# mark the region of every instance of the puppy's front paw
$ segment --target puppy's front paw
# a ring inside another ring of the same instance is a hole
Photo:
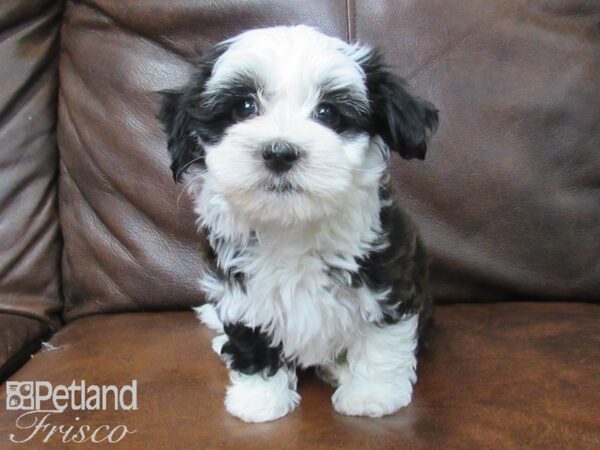
[[[333,394],[332,401],[334,407],[336,411],[342,414],[354,416],[362,416],[379,417],[393,413],[410,403],[412,395],[412,384],[408,379],[392,382],[394,383],[363,380],[353,380],[340,386]]]
[[[264,377],[260,374],[250,375],[245,375],[237,373],[231,373],[232,384],[228,387],[225,399],[226,410],[231,414],[247,422],[262,422],[275,420],[284,416],[295,409],[300,400],[299,394],[289,387],[290,381],[284,369],[280,369],[276,374],[270,377]]]

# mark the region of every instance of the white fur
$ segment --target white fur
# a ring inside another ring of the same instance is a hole
[[[220,333],[224,332],[223,328],[223,324],[219,318],[215,309],[214,305],[210,304],[204,304],[204,305],[194,308],[196,315],[200,321],[206,325],[211,329]]]
[[[226,343],[228,339],[226,335],[224,334],[219,334],[212,339],[211,346],[214,352],[218,354],[219,355],[221,355],[221,351],[224,344]]]
[[[200,280],[213,307],[206,305],[197,309],[199,319],[222,334],[224,321],[259,328],[271,337],[273,346],[282,344],[283,356],[303,367],[325,365],[335,372],[341,383],[333,398],[334,408],[344,414],[378,416],[390,413],[409,403],[415,376],[415,342],[417,317],[409,318],[397,325],[380,327],[374,324],[383,318],[379,303],[389,292],[344,286],[327,273],[331,267],[356,272],[358,259],[386,244],[382,237],[378,188],[385,173],[387,154],[379,138],[370,139],[366,132],[342,136],[312,119],[311,114],[320,101],[319,87],[327,84],[352,89],[368,110],[364,74],[358,62],[367,50],[321,34],[307,27],[281,27],[247,32],[230,41],[230,48],[218,59],[206,89],[218,92],[219,86],[241,72],[261,80],[265,91],[259,92],[261,115],[232,125],[216,145],[205,144],[207,170],[194,169],[188,182],[201,226],[211,230],[209,238],[221,268],[245,273],[244,290],[234,283],[225,283],[207,271]],[[246,421],[257,422],[276,419],[293,410],[301,398],[295,391],[296,380],[293,371],[281,367],[274,376],[244,375],[232,371],[225,402],[228,412]],[[273,175],[264,166],[259,150],[274,140],[288,141],[306,153],[284,178],[296,189],[288,192],[274,192],[264,188],[265,183],[273,182]],[[213,341],[213,349],[219,354],[227,338],[219,335]],[[346,351],[347,367],[334,365]]]
[[[371,249],[379,226],[377,188],[370,187],[356,194],[363,201],[354,208],[341,210],[337,216],[309,227],[292,229],[264,228],[256,232],[259,245],[250,246],[242,241],[227,244],[218,251],[220,265],[226,270],[234,267],[247,274],[245,292],[236,285],[224,284],[209,273],[202,279],[202,285],[209,298],[214,301],[220,319],[225,322],[242,322],[251,327],[260,327],[272,336],[274,345],[282,343],[285,356],[297,360],[301,366],[310,366],[334,360],[346,346],[361,322],[372,322],[381,319],[381,310],[378,303],[388,292],[372,292],[367,287],[355,288],[339,286],[327,273],[327,264],[346,269],[357,270],[356,256],[362,256]],[[226,223],[219,217],[227,211],[213,211],[226,202],[198,202],[197,209],[205,225],[211,218],[220,223]],[[219,236],[227,235],[227,228],[212,226]],[[235,230],[228,237],[235,242]]]
[[[328,369],[336,376],[339,385],[332,398],[333,405],[338,412],[349,415],[363,415],[378,417],[394,412],[410,403],[412,394],[412,386],[416,381],[416,357],[415,357],[418,316],[415,315],[404,319],[397,324],[384,327],[370,326],[348,347],[345,361]]]
[[[295,372],[281,367],[273,376],[266,376],[262,374],[246,375],[231,371],[230,374],[231,384],[228,388],[225,399],[225,407],[229,413],[247,422],[263,422],[277,419],[294,410],[299,403],[300,397],[296,391],[297,379]]]
[[[247,227],[276,223],[283,226],[319,221],[338,213],[341,199],[345,197],[351,200],[356,176],[364,170],[381,170],[384,161],[368,161],[369,136],[364,132],[349,138],[343,137],[312,119],[312,112],[320,102],[322,86],[351,89],[364,109],[368,110],[369,106],[363,71],[359,63],[363,50],[304,26],[251,30],[229,41],[231,46],[217,61],[207,85],[207,92],[217,92],[220,86],[241,73],[259,80],[264,89],[259,93],[261,114],[231,126],[217,145],[205,145],[208,176],[206,180],[211,186],[211,191],[227,202],[235,216],[234,220],[244,222]],[[266,142],[282,140],[302,148],[306,154],[286,176],[286,180],[304,192],[283,195],[260,189],[261,184],[273,180],[272,175],[264,165],[260,153]]]

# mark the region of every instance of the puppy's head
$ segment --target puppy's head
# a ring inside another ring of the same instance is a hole
[[[188,171],[200,172],[198,177],[229,203],[231,209],[253,223],[278,223],[284,225],[322,219],[347,205],[358,186],[377,182],[389,150],[408,158],[424,159],[428,134],[437,126],[437,112],[432,105],[408,93],[402,80],[390,72],[377,51],[329,37],[305,26],[252,30],[219,44],[198,61],[196,72],[188,84],[180,89],[165,92],[160,117],[165,125],[173,175],[177,182]]]

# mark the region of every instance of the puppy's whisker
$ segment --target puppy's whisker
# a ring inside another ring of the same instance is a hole
[[[176,200],[176,207],[179,208],[180,198],[181,200],[182,195],[190,190],[192,186],[198,179],[202,177],[202,173],[192,177],[186,181]]]
[[[181,174],[188,168],[193,164],[204,159],[204,155],[198,157],[193,159],[178,169],[175,175],[175,178],[178,179]]]
[[[377,166],[374,168],[363,168],[365,169],[357,168],[350,168],[333,164],[329,164],[325,167],[316,167],[316,169],[321,170],[331,169],[332,168],[346,170],[353,172],[364,173],[369,173],[373,171],[374,169],[381,170],[385,170],[385,165],[381,165]]]

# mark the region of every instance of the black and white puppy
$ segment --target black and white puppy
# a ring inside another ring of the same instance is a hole
[[[212,344],[228,365],[231,381],[224,402],[229,413],[251,423],[282,418],[299,404],[296,369],[314,366],[322,377],[337,387],[331,401],[338,413],[376,417],[392,413],[410,402],[416,375],[416,352],[421,331],[431,311],[425,249],[412,222],[397,206],[392,196],[387,168],[390,151],[406,158],[424,159],[428,136],[438,123],[437,111],[431,104],[408,93],[402,80],[391,73],[376,50],[321,34],[305,25],[252,30],[219,44],[199,61],[191,81],[182,88],[164,92],[160,118],[165,125],[175,181],[185,176],[207,244],[208,267],[200,279],[209,303],[196,309],[201,320],[221,333]]]

